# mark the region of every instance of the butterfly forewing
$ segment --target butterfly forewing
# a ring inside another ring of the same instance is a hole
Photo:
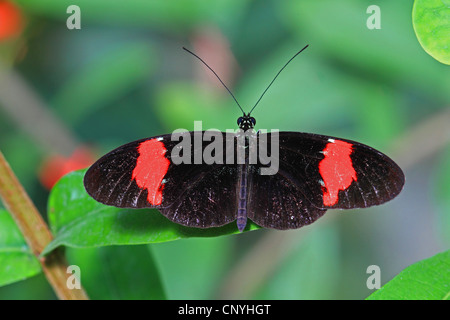
[[[188,132],[181,134],[189,140],[189,161],[180,162],[172,158],[174,149],[180,147],[180,139],[172,141],[172,135],[166,135],[139,140],[124,145],[105,155],[89,168],[84,179],[84,184],[87,191],[93,198],[102,203],[118,207],[133,208],[158,208],[166,217],[175,222],[187,226],[204,228],[224,225],[236,219],[237,204],[236,200],[237,166],[220,163],[207,164],[203,162],[195,163],[195,152],[203,152],[209,143],[202,142],[198,151],[194,147],[194,132]],[[224,157],[226,148],[226,136],[223,132],[223,144],[215,155]],[[184,155],[177,150],[176,155]]]
[[[402,189],[404,182],[404,176],[397,164],[384,154],[368,146],[354,141],[315,134],[291,132],[279,132],[279,174],[292,183],[315,207],[324,209],[333,208],[347,209],[356,208],[362,208],[381,204],[394,198]],[[266,140],[271,141],[270,137]]]
[[[135,169],[137,160],[139,156],[138,148],[141,143],[147,141],[147,138],[129,143],[118,148],[103,156],[89,168],[84,177],[84,186],[89,195],[101,203],[118,207],[140,208],[148,206],[147,199],[147,191],[139,188],[132,177],[133,170]]]

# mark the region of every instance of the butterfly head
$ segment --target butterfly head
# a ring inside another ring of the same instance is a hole
[[[255,126],[256,122],[255,118],[251,116],[249,115],[251,114],[245,114],[244,112],[244,115],[238,118],[237,123],[240,129],[241,129],[244,131],[251,129]]]

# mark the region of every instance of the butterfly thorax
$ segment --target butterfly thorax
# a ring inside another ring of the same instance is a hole
[[[255,118],[250,116],[250,114],[245,114],[245,112],[243,116],[238,118],[237,123],[240,129],[241,129],[244,131],[246,131],[253,128],[256,123],[256,122]]]

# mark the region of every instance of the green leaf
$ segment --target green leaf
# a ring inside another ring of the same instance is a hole
[[[450,300],[450,250],[416,263],[408,267],[401,272],[392,280],[367,298],[369,300],[433,300]]]
[[[415,0],[412,15],[414,29],[419,42],[425,51],[435,59],[442,63],[449,65],[450,63],[450,0]]]
[[[83,179],[86,170],[80,170],[71,173],[62,178],[55,186],[50,193],[48,208],[48,217],[51,228],[55,236],[54,240],[44,249],[43,254],[46,254],[57,247],[63,245],[80,248],[95,247],[114,245],[123,245],[157,243],[192,237],[211,237],[239,233],[235,223],[231,223],[222,227],[205,229],[193,228],[186,227],[172,222],[166,218],[155,209],[123,209],[104,205],[96,201],[87,194],[84,188]],[[253,230],[261,228],[253,223],[249,223],[245,230]]]
[[[67,248],[66,255],[69,263],[77,265],[80,269],[80,278],[84,288],[88,293],[90,298],[95,300],[102,299],[114,300],[121,299],[132,299],[136,300],[149,299],[165,299],[166,297],[154,259],[152,251],[149,246],[115,246],[96,248],[83,249]]]
[[[0,209],[0,286],[12,283],[35,275],[41,272],[40,264],[27,245],[19,229],[8,212]]]

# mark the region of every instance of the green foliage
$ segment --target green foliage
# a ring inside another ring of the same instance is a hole
[[[450,300],[450,251],[447,251],[416,263],[408,267],[401,272],[393,279],[381,288],[368,297],[368,300]]]
[[[366,26],[368,3],[357,0],[334,1],[222,0],[212,2],[204,0],[143,1],[74,0],[16,0],[26,18],[24,33],[13,43],[1,42],[9,56],[0,63],[14,61],[14,69],[47,110],[77,142],[93,146],[98,156],[126,142],[170,132],[177,128],[193,129],[193,120],[203,120],[203,129],[235,129],[239,110],[217,81],[203,78],[209,73],[180,47],[185,46],[197,52],[217,71],[223,66],[231,75],[226,82],[246,111],[250,109],[281,66],[306,43],[311,46],[286,68],[254,111],[258,128],[313,132],[361,141],[384,151],[402,166],[402,159],[412,159],[405,169],[407,183],[402,194],[391,203],[362,211],[330,212],[313,225],[298,230],[278,233],[281,239],[257,256],[253,255],[272,233],[266,230],[227,237],[219,236],[238,233],[234,223],[219,229],[203,230],[182,227],[169,221],[156,210],[119,209],[102,205],[87,196],[82,184],[83,170],[64,177],[48,195],[37,178],[42,160],[60,150],[47,150],[34,135],[58,136],[58,132],[49,133],[38,117],[30,120],[25,113],[16,118],[3,111],[4,97],[0,100],[0,147],[28,193],[51,226],[55,239],[46,249],[45,253],[64,245],[68,263],[81,266],[82,283],[90,297],[96,299],[188,299],[233,298],[296,299],[301,298],[362,299],[368,296],[366,267],[374,263],[381,266],[383,274],[397,274],[406,261],[416,260],[439,248],[443,251],[448,249],[450,224],[450,155],[448,147],[434,149],[422,162],[413,159],[424,150],[411,133],[424,121],[443,112],[450,102],[448,67],[431,59],[419,44],[437,59],[448,61],[448,0],[415,1],[414,10],[411,1],[376,0],[381,10],[381,30],[369,30]],[[0,299],[54,297],[43,275],[20,281],[41,271],[8,213],[0,210],[0,285]],[[81,6],[81,30],[66,30],[67,7],[73,4]],[[440,289],[431,267],[446,278],[440,263],[433,263],[425,273],[406,273]],[[430,127],[424,134],[434,147],[434,137],[447,139],[441,128]],[[239,273],[243,263],[247,272],[229,292],[226,287]],[[397,277],[385,287],[400,293],[404,284]],[[232,55],[235,65],[229,65],[220,57]]]
[[[449,65],[450,61],[450,0],[415,0],[413,10],[413,24],[416,35],[421,45],[425,51],[435,59],[442,63]]]
[[[30,250],[17,226],[11,216],[6,210],[0,209],[0,286],[1,286],[31,277],[41,272],[39,261],[34,256]]]
[[[191,237],[209,237],[239,233],[234,222],[222,227],[206,229],[190,228],[173,223],[163,216],[155,209],[123,209],[104,205],[96,201],[87,194],[84,188],[83,181],[85,170],[80,170],[69,174],[62,178],[55,186],[50,194],[48,208],[50,226],[55,236],[54,240],[45,248],[42,254],[46,254],[55,248],[62,245],[78,248],[85,248],[118,245],[143,244],[164,242]],[[247,226],[245,230],[254,230],[260,228],[252,223]]]

